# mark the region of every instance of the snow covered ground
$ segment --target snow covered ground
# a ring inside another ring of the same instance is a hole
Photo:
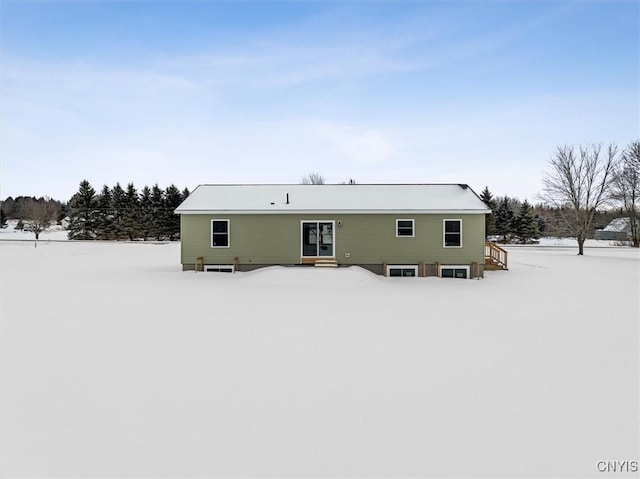
[[[74,242],[32,242],[0,241],[1,291],[1,333],[0,476],[5,477],[628,477],[634,474],[598,473],[598,461],[637,461],[639,446],[639,322],[640,255],[629,248],[588,248],[584,257],[577,257],[575,248],[510,247],[510,272],[489,272],[483,280],[383,278],[358,269],[269,268],[245,274],[180,272],[178,244]]]
[[[7,227],[0,229],[0,240],[28,240],[35,239],[35,236],[33,232],[22,230],[16,230],[15,227],[19,221],[17,220],[11,219],[7,221]],[[53,225],[52,226],[40,234],[40,240],[68,240],[67,232],[62,225]]]

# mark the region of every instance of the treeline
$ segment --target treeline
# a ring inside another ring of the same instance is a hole
[[[50,227],[53,222],[61,224],[66,212],[66,205],[58,201],[45,197],[37,198],[20,196],[15,199],[8,197],[2,204],[0,210],[0,228],[8,228],[7,218],[19,219],[14,229],[30,231],[34,233],[36,240],[39,238],[40,233]]]
[[[571,222],[567,220],[574,212],[568,207],[553,207],[542,204],[531,205],[527,200],[521,201],[517,198],[507,196],[495,197],[486,186],[479,196],[483,201],[493,212],[485,217],[485,229],[487,237],[492,237],[497,241],[503,243],[535,243],[541,236],[558,237],[570,237],[573,233],[571,226]],[[612,220],[625,215],[622,208],[594,212],[594,228],[588,238],[594,238],[596,229],[602,229]]]
[[[132,182],[124,190],[119,183],[112,187],[104,185],[98,194],[86,179],[80,183],[78,192],[68,202],[68,217],[69,223],[67,227],[69,239],[98,240],[175,240],[180,238],[180,217],[173,212],[189,194],[188,188],[181,191],[173,184],[165,189],[160,188],[157,184],[152,187],[144,186],[139,192]]]
[[[1,202],[0,207],[0,220],[4,226],[7,219],[24,219],[25,213],[33,202],[40,204],[46,204],[53,214],[52,221],[60,224],[67,214],[67,205],[57,200],[46,197],[37,198],[33,196],[19,196],[14,198],[10,196]]]

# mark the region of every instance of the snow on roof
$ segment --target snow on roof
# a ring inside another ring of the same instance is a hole
[[[615,218],[605,227],[603,231],[622,232],[630,232],[629,218]]]
[[[191,194],[176,210],[178,214],[237,213],[330,213],[337,212],[370,213],[407,212],[420,213],[489,213],[490,211],[471,188],[462,184],[367,184],[345,185],[200,185]]]

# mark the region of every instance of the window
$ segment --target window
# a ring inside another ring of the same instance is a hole
[[[457,219],[451,220],[444,219],[443,222],[443,233],[444,247],[462,247],[462,220]]]
[[[444,265],[440,267],[440,276],[443,278],[452,278],[465,279],[469,278],[469,266],[455,265]]]
[[[418,266],[394,265],[387,265],[387,276],[392,277],[418,277]]]
[[[223,219],[215,219],[211,221],[211,248],[226,248],[230,246],[229,237],[229,220]]]
[[[414,237],[414,219],[396,219],[396,237]]]
[[[209,272],[215,272],[234,273],[235,269],[234,270],[234,265],[204,265],[204,271]]]

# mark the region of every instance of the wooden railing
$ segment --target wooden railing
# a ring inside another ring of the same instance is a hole
[[[508,252],[494,243],[490,242],[485,242],[485,262],[488,260],[490,263],[499,267],[502,269],[508,269]]]

